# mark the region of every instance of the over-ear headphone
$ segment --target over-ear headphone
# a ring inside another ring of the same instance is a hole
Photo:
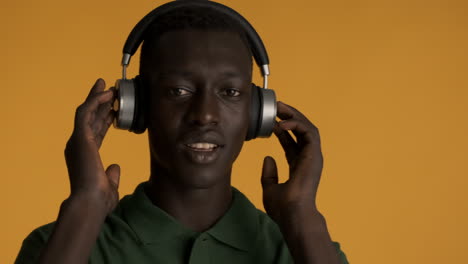
[[[143,85],[140,77],[138,76],[130,80],[126,78],[126,68],[128,67],[131,57],[136,51],[143,40],[144,33],[151,23],[166,14],[180,7],[193,7],[210,8],[219,12],[229,17],[238,23],[244,29],[255,60],[263,76],[263,89],[252,83],[251,111],[250,116],[248,132],[246,138],[248,140],[258,137],[269,137],[273,130],[277,110],[276,107],[276,97],[274,91],[268,88],[269,62],[268,55],[261,39],[259,35],[247,20],[238,13],[232,9],[219,3],[210,1],[179,1],[181,0],[167,3],[160,6],[153,10],[140,20],[131,32],[126,41],[123,49],[122,68],[123,66],[122,79],[117,80],[115,87],[117,92],[117,96],[113,107],[116,112],[116,117],[114,121],[114,127],[127,130],[139,134],[145,131],[147,122],[145,116],[145,97],[143,93]]]

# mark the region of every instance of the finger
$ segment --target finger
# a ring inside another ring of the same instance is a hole
[[[111,110],[108,114],[104,120],[104,128],[108,129],[111,124],[112,124],[114,119],[116,115],[115,111]]]
[[[106,121],[106,119],[111,111],[113,111],[114,110],[110,109],[110,103],[106,103],[99,105],[94,118],[92,121],[91,125],[94,131],[97,133],[104,127],[105,127]]]
[[[286,120],[280,122],[279,126],[285,129],[291,130],[296,135],[300,149],[300,152],[297,157],[297,162],[294,163],[294,171],[290,176],[291,179],[295,179],[299,181],[300,185],[304,186],[313,190],[317,188],[323,166],[323,158],[321,148],[320,138],[318,130],[312,129],[301,121],[295,120]]]
[[[95,83],[92,87],[86,99],[87,101],[93,94],[100,93],[98,92],[104,91],[105,86],[105,82],[102,78],[98,78]]]
[[[307,119],[302,113],[293,107],[284,103],[280,101],[278,101],[277,104],[277,115],[280,119],[284,120],[293,118],[298,119]]]
[[[79,113],[81,113],[83,117],[85,116],[90,117],[90,114],[94,114],[92,115],[95,116],[98,109],[101,104],[110,102],[111,101],[113,97],[112,90],[109,90],[102,92],[95,94],[94,94],[78,107]]]
[[[294,112],[287,108],[285,104],[279,101],[277,103],[277,116],[282,120],[290,119],[293,118],[294,114]]]
[[[79,127],[80,126],[86,124],[90,124],[95,118],[96,112],[100,104],[110,101],[113,96],[111,89],[107,91],[103,92],[93,95],[77,108],[76,117],[75,122],[76,120],[75,126]]]
[[[97,132],[96,141],[99,149],[101,145],[105,136],[106,135],[109,128],[113,121],[115,114],[115,113],[112,109],[111,112],[108,113],[108,115],[105,119],[101,124],[100,130]]]
[[[111,164],[106,170],[106,175],[108,176],[111,183],[115,189],[118,189],[120,180],[120,166],[117,164]]]
[[[304,122],[300,120],[291,119],[289,120],[284,120],[279,122],[278,126],[282,129],[287,130],[291,130],[298,140],[303,139],[307,141],[307,142],[314,143],[314,142],[319,143],[320,139],[318,129],[314,126],[310,126],[310,124],[304,123]]]
[[[279,126],[283,129],[287,130],[291,130],[297,139],[298,153],[298,157],[303,158],[315,158],[321,155],[322,152],[320,144],[320,137],[318,131],[311,128],[302,122],[301,121],[290,119],[292,120],[287,120],[279,122]]]
[[[318,130],[316,126],[306,117],[299,111],[293,107],[286,104],[282,102],[278,102],[278,113],[277,115],[283,120],[279,123],[283,123],[283,121],[297,120],[298,121],[305,125],[304,126],[300,126],[312,131],[317,130]],[[299,131],[292,130],[293,133],[296,138],[302,134],[297,132]]]
[[[286,158],[289,164],[291,165],[291,162],[296,158],[299,151],[298,145],[289,132],[279,127],[278,123],[276,123],[273,129],[273,131],[275,135],[278,139],[283,149],[284,149]]]
[[[267,188],[269,186],[276,184],[278,184],[278,177],[277,168],[275,160],[272,157],[268,156],[264,158],[264,159],[262,171],[261,182],[263,188]]]
[[[112,111],[112,107],[113,99],[115,98],[112,98],[112,99],[105,102],[99,105],[96,114],[96,120],[100,122],[105,120],[109,113],[110,112]],[[114,97],[115,93],[115,89],[113,86],[112,88],[108,89],[112,91],[113,97]]]
[[[301,121],[307,126],[310,126],[312,129],[317,130],[317,128],[305,115],[295,108],[282,102],[278,102],[278,117],[279,117],[283,120],[293,119]],[[279,116],[281,115],[282,117]]]
[[[105,132],[109,126],[108,125],[106,126],[107,122],[108,123],[107,119],[108,119],[110,114],[114,112],[112,108],[112,103],[114,102],[115,98],[115,89],[116,88],[112,87],[108,90],[113,93],[113,95],[111,99],[99,105],[94,118],[92,121],[91,125],[93,130],[95,134],[103,134],[102,129],[105,129],[104,133],[105,135]]]

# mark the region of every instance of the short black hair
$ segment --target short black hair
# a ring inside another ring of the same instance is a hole
[[[156,44],[158,40],[164,33],[181,30],[181,31],[190,30],[212,31],[229,32],[237,33],[245,45],[252,63],[252,51],[245,31],[239,23],[230,17],[215,10],[209,7],[198,7],[189,6],[178,8],[162,16],[151,24],[144,34],[140,57],[140,76],[142,72],[142,69],[146,66],[147,60],[150,56],[147,55],[151,53],[151,49]]]

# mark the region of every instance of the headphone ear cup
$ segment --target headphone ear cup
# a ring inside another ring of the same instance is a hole
[[[248,141],[257,137],[258,131],[260,124],[262,112],[262,103],[261,92],[260,90],[261,88],[252,83],[251,86],[252,88],[251,93],[250,110],[249,125],[247,135],[245,140]]]
[[[146,99],[147,101],[147,96],[145,96],[145,87],[142,81],[140,76],[136,76],[133,80],[133,82],[135,89],[135,109],[132,124],[129,131],[134,133],[139,134],[143,133],[146,129],[146,115],[147,113],[146,108],[147,104]]]
[[[125,130],[129,130],[133,124],[135,107],[135,86],[133,80],[125,79],[118,79],[115,84],[116,92],[116,100],[114,101],[113,108],[116,114],[114,121],[114,127]]]
[[[260,103],[261,101],[260,109],[260,113],[257,132],[256,133],[256,137],[270,137],[273,131],[276,122],[277,110],[277,105],[275,92],[271,89],[266,89],[257,87],[259,91]]]

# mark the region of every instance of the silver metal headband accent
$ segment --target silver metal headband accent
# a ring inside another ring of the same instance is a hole
[[[122,62],[122,66],[124,65],[128,65],[130,63],[131,55],[127,53],[124,53],[123,55]]]
[[[269,66],[268,64],[265,64],[260,67],[263,77],[263,87],[264,89],[268,89],[268,75],[270,75]]]
[[[124,53],[123,56],[122,61],[121,63],[123,68],[122,71],[122,79],[126,80],[126,69],[128,66],[130,62],[131,56],[130,54],[126,53]]]

